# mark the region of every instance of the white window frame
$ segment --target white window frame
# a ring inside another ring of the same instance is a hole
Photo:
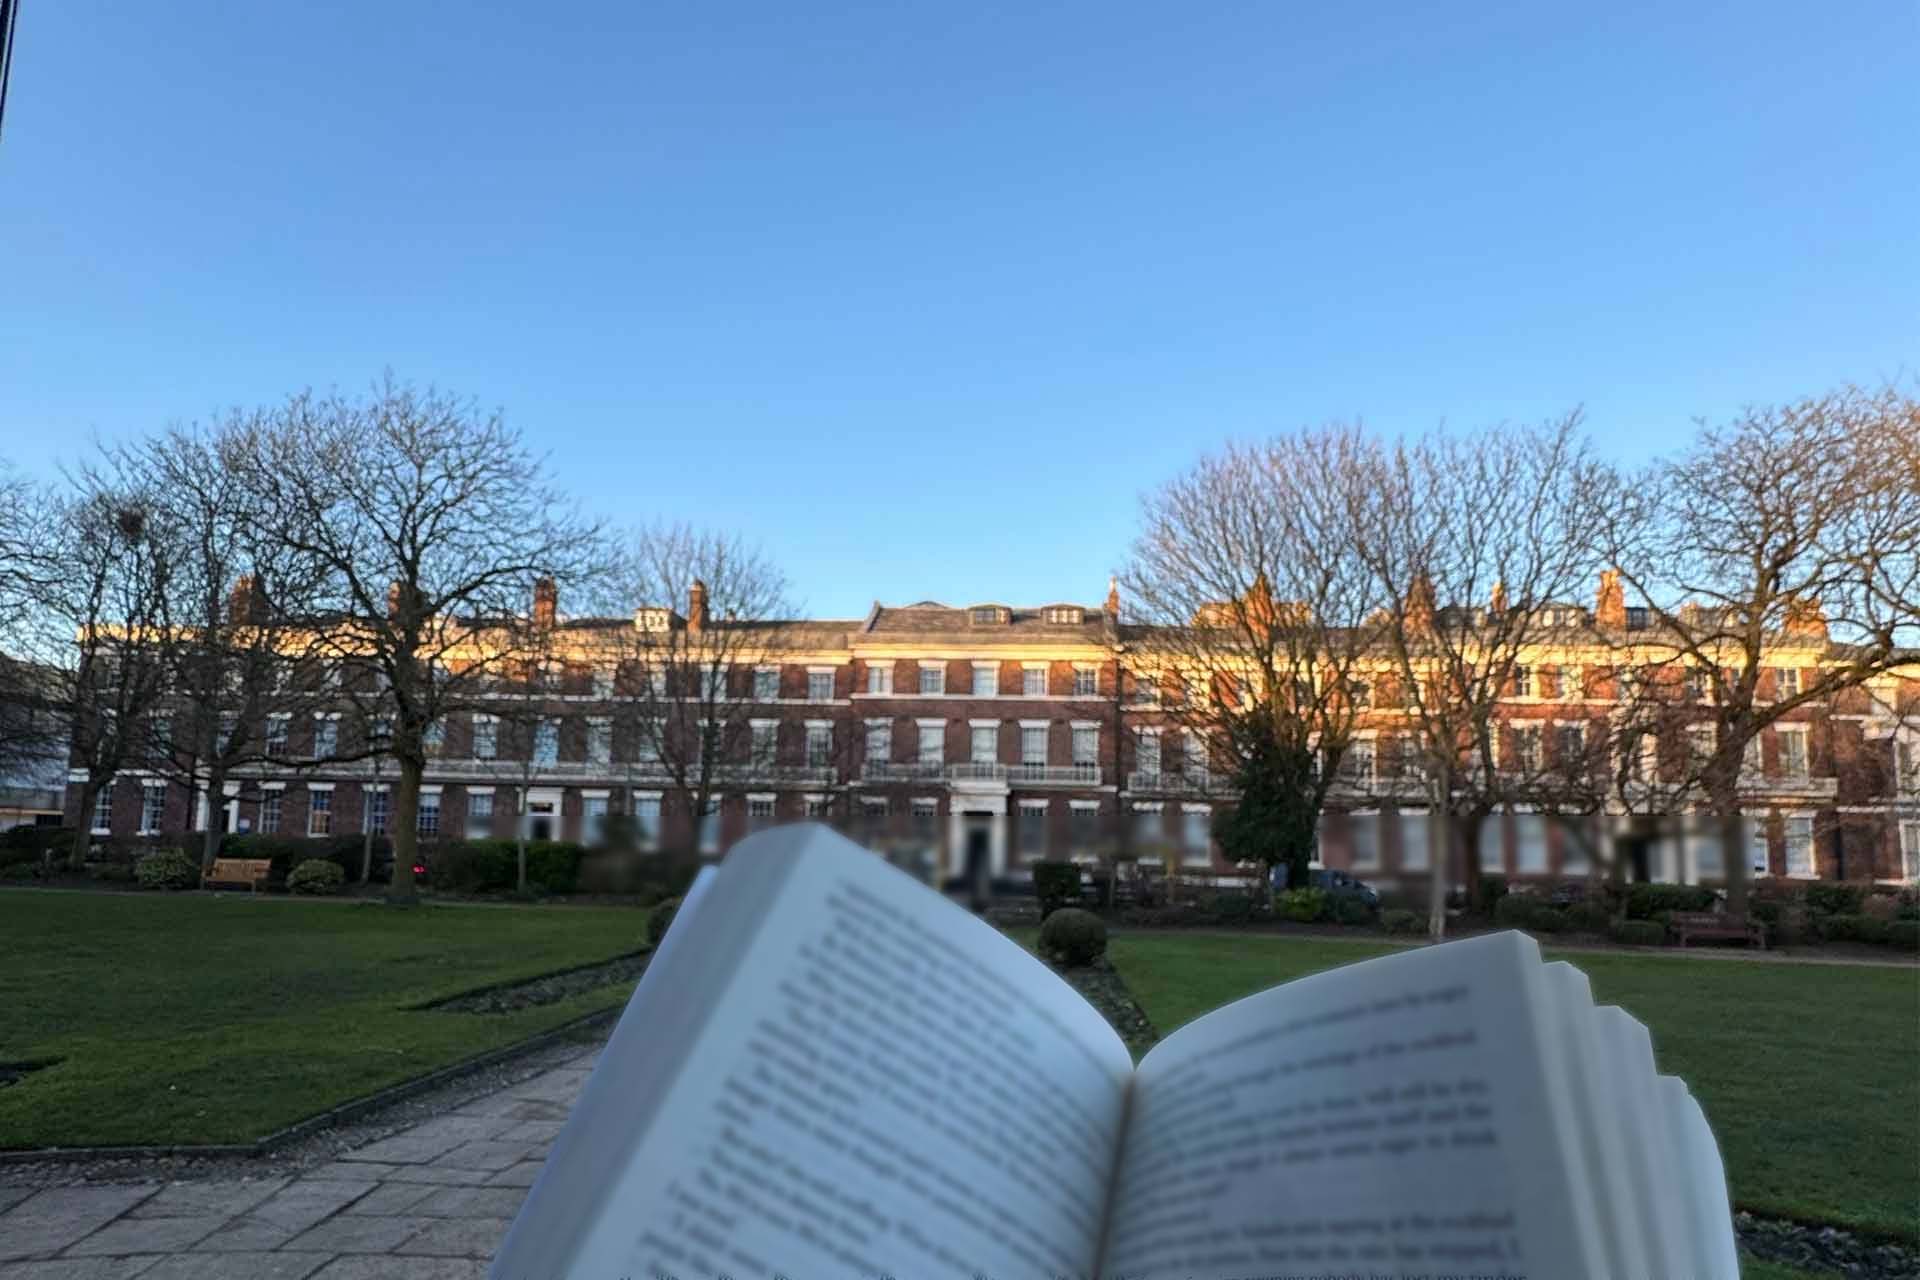
[[[703,854],[717,853],[720,847],[722,819],[723,797],[716,795],[708,799],[705,810],[695,815],[695,830],[697,851]]]
[[[282,818],[281,812],[284,784],[276,785],[264,785],[258,808],[257,830],[264,834],[279,834]],[[269,813],[272,820],[268,821]]]
[[[944,766],[946,762],[945,742],[946,720],[916,720],[916,749],[915,762],[922,766],[936,765]],[[933,745],[933,751],[929,752],[929,743]]]
[[[167,788],[165,781],[148,781],[141,783],[141,815],[139,835],[157,835],[161,830],[164,819]],[[157,794],[159,798],[157,806],[158,812],[154,812],[156,807],[153,797]]]
[[[978,699],[1000,697],[999,663],[974,662],[971,666],[969,696]],[[983,678],[987,686],[984,691],[982,687]]]
[[[1077,698],[1099,698],[1099,667],[1090,665],[1076,664],[1073,669],[1073,683],[1070,696]]]
[[[587,757],[590,762],[598,764],[610,764],[612,757],[612,721],[610,717],[596,716],[587,719]]]
[[[771,793],[754,793],[746,795],[747,813],[747,831],[751,834],[765,829],[776,822],[776,796]]]
[[[609,790],[587,790],[582,792],[581,835],[582,841],[589,844],[598,844],[604,836],[605,823],[610,812],[611,794]]]
[[[441,831],[441,788],[437,786],[421,786],[416,804],[415,827],[416,835],[429,838],[437,838]]]
[[[537,767],[557,765],[559,761],[560,733],[560,723],[557,718],[546,717],[537,720],[529,747],[531,764]],[[551,749],[550,755],[543,751],[543,742],[550,743]]]
[[[1819,879],[1819,864],[1817,844],[1817,828],[1814,814],[1808,811],[1790,811],[1783,815],[1783,869],[1786,879]],[[1795,871],[1794,864],[1795,832],[1797,824],[1804,824],[1806,862],[1804,871]]]
[[[660,847],[663,802],[663,793],[659,791],[633,790],[630,798],[635,837],[638,847],[644,850],[654,850]]]
[[[1904,818],[1899,822],[1897,836],[1897,850],[1900,861],[1900,876],[1903,881],[1920,881],[1920,818]]]
[[[807,668],[807,682],[806,701],[813,703],[831,703],[834,699],[835,668],[828,666]],[[824,680],[825,696],[816,696],[818,686]]]
[[[364,787],[364,798],[363,829],[372,834],[381,835],[388,834],[390,823],[390,800],[388,784],[380,783]]]
[[[774,768],[778,758],[778,730],[780,722],[775,719],[751,719],[749,723],[749,761],[752,769]]]
[[[833,722],[829,720],[809,720],[804,723],[805,733],[805,762],[808,767],[817,769],[831,767],[833,754]]]
[[[1771,810],[1747,810],[1742,813],[1748,824],[1746,844],[1743,854],[1748,860],[1749,874],[1753,877],[1771,876],[1771,845],[1770,824]]]
[[[263,747],[266,755],[270,757],[285,757],[290,730],[291,715],[286,713],[276,713],[267,715]]]
[[[884,763],[892,760],[892,735],[893,725],[891,719],[867,719],[865,723],[866,730],[864,759],[869,762]]]
[[[332,835],[332,813],[333,783],[310,783],[307,788],[309,797],[307,821],[307,838],[318,838]],[[316,814],[325,812],[327,819],[324,830],[316,830],[315,821]],[[316,802],[318,796],[326,796],[326,802],[324,806]]]
[[[780,697],[780,668],[776,666],[758,666],[754,669],[752,688],[753,700],[763,702],[778,701]]]
[[[946,692],[947,663],[922,660],[918,665],[916,692],[917,696],[944,696]],[[928,687],[930,674],[932,678],[932,688]]]
[[[975,765],[990,765],[999,763],[1000,722],[996,720],[970,720],[968,738],[968,763]],[[982,747],[984,742],[986,749],[983,754]]]
[[[1775,726],[1776,742],[1776,757],[1782,779],[1803,780],[1811,777],[1811,740],[1810,727],[1803,724],[1781,724]],[[1799,762],[1797,768],[1790,766],[1788,759],[1787,743],[1791,738],[1798,741]]]
[[[313,714],[314,730],[312,757],[318,759],[333,755],[338,751],[338,723],[340,719],[340,712],[322,712]],[[321,727],[324,723],[326,727],[327,749],[324,753],[321,749]]]
[[[1049,665],[1044,663],[1023,663],[1021,670],[1021,688],[1022,696],[1036,698],[1048,696],[1049,672]],[[1037,682],[1038,689],[1031,687]]]
[[[1017,851],[1022,860],[1044,859],[1048,851],[1047,826],[1051,805],[1047,800],[1023,800],[1018,803],[1019,828],[1016,834]],[[1029,842],[1030,834],[1038,832],[1038,840],[1030,847]]]
[[[1100,727],[1097,723],[1083,722],[1072,722],[1070,727],[1071,763],[1077,767],[1098,767],[1100,763]],[[1082,760],[1081,746],[1082,742],[1091,742],[1090,759]]]
[[[1346,815],[1349,868],[1354,871],[1378,871],[1382,865],[1383,823],[1381,811],[1375,808],[1364,808],[1350,811]],[[1358,836],[1363,821],[1369,824],[1367,828],[1372,838],[1367,844],[1369,856],[1361,858],[1362,843]]]
[[[476,760],[492,760],[498,758],[498,731],[499,721],[497,717],[489,714],[480,714],[473,717],[472,758]],[[484,742],[485,750],[481,750]]]
[[[866,669],[866,692],[870,695],[891,695],[893,691],[894,666],[890,663],[869,663]]]
[[[1212,815],[1213,805],[1188,803],[1181,806],[1180,859],[1184,865],[1202,866],[1211,865],[1213,853]],[[1205,817],[1204,839],[1197,848],[1192,841],[1192,819],[1196,817]]]
[[[1043,767],[1048,763],[1051,741],[1051,722],[1024,720],[1020,722],[1020,764],[1031,767]],[[1035,759],[1030,752],[1030,735],[1039,734],[1039,750]]]
[[[1157,776],[1162,772],[1162,726],[1140,726],[1136,728],[1135,751],[1135,772]]]
[[[1517,876],[1525,875],[1542,876],[1549,872],[1551,863],[1550,841],[1550,825],[1547,815],[1530,808],[1515,808],[1511,813],[1514,837],[1513,844],[1513,874]],[[1526,837],[1530,828],[1537,831],[1537,864],[1530,865],[1527,856],[1529,843]]]
[[[466,792],[467,806],[464,827],[468,839],[485,838],[491,835],[494,815],[494,792],[492,788],[467,787]],[[476,812],[476,801],[484,801],[484,813]],[[476,826],[476,820],[484,817],[484,825]]]

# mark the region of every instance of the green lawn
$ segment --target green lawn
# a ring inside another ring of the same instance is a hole
[[[1722,1145],[1735,1202],[1755,1212],[1853,1226],[1920,1241],[1920,970],[1764,963],[1635,955],[1566,952],[1559,954],[1589,973],[1597,1000],[1620,1004],[1650,1026],[1660,1068],[1684,1077],[1700,1100]],[[1110,957],[1161,1034],[1217,1006],[1275,983],[1387,952],[1386,944],[1277,937],[1119,933],[1111,943]]]
[[[348,1100],[625,1000],[630,984],[503,1016],[406,1011],[405,1006],[479,986],[611,957],[643,944],[645,912],[633,909],[431,906],[415,910],[229,895],[176,896],[0,890],[0,1062],[58,1057],[64,1060],[0,1091],[0,1147],[246,1141]]]

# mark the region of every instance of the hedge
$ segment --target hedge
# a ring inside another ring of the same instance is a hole
[[[1566,914],[1542,900],[1522,895],[1509,894],[1499,900],[1494,911],[1495,922],[1506,927],[1542,933],[1555,933],[1563,931],[1567,925]]]
[[[1034,863],[1032,873],[1035,893],[1038,900],[1043,921],[1056,911],[1078,903],[1081,897],[1081,868],[1072,862],[1050,860]]]
[[[1654,921],[1632,919],[1614,924],[1609,935],[1614,941],[1624,945],[1645,946],[1661,946],[1666,942],[1666,927]]]
[[[1709,910],[1716,900],[1716,892],[1709,887],[1669,884],[1637,883],[1628,887],[1626,901],[1626,916],[1631,921],[1655,920],[1673,912],[1695,912]]]

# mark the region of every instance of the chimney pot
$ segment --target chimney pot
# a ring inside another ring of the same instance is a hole
[[[552,577],[541,577],[534,583],[533,606],[533,617],[536,626],[543,629],[551,629],[557,622],[557,585]]]
[[[1600,628],[1625,629],[1627,621],[1620,571],[1616,568],[1602,571],[1596,597],[1595,622]]]
[[[689,591],[688,629],[694,631],[703,630],[708,621],[708,589],[703,580],[695,579]]]

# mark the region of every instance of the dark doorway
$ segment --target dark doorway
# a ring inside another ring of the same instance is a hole
[[[964,870],[971,906],[976,912],[984,910],[989,905],[991,866],[991,831],[988,819],[975,815],[968,815],[964,832]]]

